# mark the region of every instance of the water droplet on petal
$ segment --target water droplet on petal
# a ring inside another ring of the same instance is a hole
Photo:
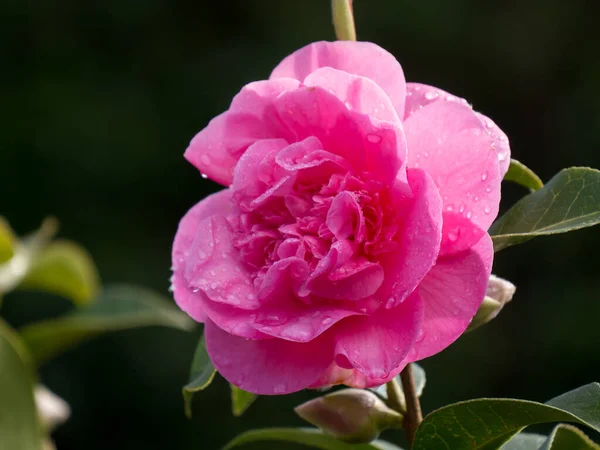
[[[204,179],[207,179],[208,177],[208,175],[204,173],[201,173],[201,177]]]
[[[462,213],[464,212],[465,208],[464,204],[463,206],[462,204],[459,209],[459,212]]]
[[[395,303],[395,299],[393,298],[389,298],[386,303],[385,307],[386,309],[390,309],[394,307]]]
[[[374,144],[381,142],[382,138],[381,136],[374,134],[367,134],[367,140],[372,143],[376,143]]]
[[[484,208],[484,212],[487,214],[488,214],[492,211],[491,210],[490,206],[486,204]]]
[[[484,181],[486,180],[488,176],[487,172],[483,172],[481,176],[481,180]]]
[[[209,155],[205,154],[203,154],[200,159],[203,164],[208,165],[211,163],[211,159]]]
[[[455,242],[458,240],[460,233],[460,229],[456,228],[449,231],[447,236],[448,238],[451,242]]]
[[[425,98],[430,101],[433,100],[439,96],[439,95],[437,92],[433,91],[429,91],[425,94]]]
[[[470,211],[469,210],[466,214],[467,219],[471,219],[472,216],[472,212]]]
[[[490,193],[492,190],[491,186],[487,186],[485,190],[487,193]]]
[[[327,325],[333,322],[333,319],[330,317],[326,317],[322,319],[322,323],[323,325]]]
[[[447,205],[446,209],[449,211],[453,211],[454,210],[454,206],[452,204],[448,204],[450,205]]]

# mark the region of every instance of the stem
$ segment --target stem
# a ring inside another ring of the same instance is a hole
[[[331,3],[333,23],[337,39],[340,40],[345,40],[356,41],[356,34],[352,6],[352,0],[332,0]]]
[[[419,399],[416,391],[416,387],[412,371],[412,364],[408,364],[400,375],[406,403],[406,413],[404,419],[404,426],[408,442],[412,446],[415,434],[418,427],[422,420],[422,414]]]

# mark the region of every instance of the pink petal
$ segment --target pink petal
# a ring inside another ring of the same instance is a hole
[[[342,309],[331,306],[314,304],[314,306],[304,305],[300,305],[296,303],[285,305],[280,305],[280,307],[269,308],[264,308],[264,312],[259,312],[253,325],[259,332],[275,337],[296,342],[307,342],[311,341],[340,321],[357,313],[351,310]]]
[[[348,191],[343,191],[336,195],[333,200],[327,215],[326,224],[329,229],[338,240],[348,239],[353,234],[355,243],[363,242],[365,235],[365,221],[363,215],[362,209],[354,195]]]
[[[439,257],[463,251],[471,247],[481,240],[486,231],[473,224],[472,222],[460,213],[452,211],[444,211],[443,218],[442,240]]]
[[[450,94],[440,89],[427,85],[415,83],[407,83],[407,94],[405,110],[403,119],[405,120],[418,110],[425,107],[430,104],[443,101],[460,103],[468,106],[468,102],[464,99]],[[491,119],[480,113],[476,112],[476,114],[488,131],[493,142],[494,151],[496,151],[500,169],[500,175],[503,177],[506,173],[510,164],[510,148],[508,139],[506,135]]]
[[[234,170],[233,182],[231,186],[233,197],[243,210],[248,211],[256,208],[266,201],[270,196],[277,195],[281,196],[289,193],[293,180],[287,171],[283,170],[275,163],[276,155],[289,144],[283,139],[264,139],[256,142],[249,147],[239,160]]]
[[[227,215],[231,209],[230,197],[232,193],[228,190],[224,190],[207,197],[191,208],[181,220],[174,240],[172,258],[173,282],[173,292],[175,300],[179,307],[197,321],[203,322],[206,316],[203,308],[199,301],[198,296],[184,277],[184,272],[189,254],[201,221],[213,215]]]
[[[356,170],[370,172],[383,182],[390,182],[397,177],[405,178],[402,165],[405,159],[406,146],[403,132],[401,128],[389,122],[380,121],[365,115],[349,111],[343,103],[330,92],[319,87],[302,87],[296,90],[284,93],[276,99],[275,104],[281,120],[285,125],[290,133],[296,136],[296,140],[302,140],[312,136],[318,139],[323,145],[324,149],[346,159]]]
[[[308,343],[296,343],[280,339],[250,340],[228,334],[210,321],[206,321],[204,333],[208,352],[216,369],[228,381],[246,391],[261,395],[287,394],[301,390],[314,383],[328,367],[332,356],[332,341],[324,335]]]
[[[210,300],[248,310],[257,309],[260,305],[254,291],[251,275],[245,265],[240,261],[238,252],[233,246],[233,233],[229,224],[223,216],[215,215],[200,221],[194,241],[191,245],[183,274],[194,292],[202,291]]]
[[[499,206],[501,177],[499,171],[497,156],[492,146],[493,140],[480,120],[468,106],[454,102],[436,102],[414,113],[405,121],[404,126],[408,144],[408,167],[418,167],[423,169],[432,177],[440,192],[446,211],[457,211],[482,229],[487,230],[497,215]]]
[[[384,277],[384,271],[380,265],[369,261],[365,258],[360,256],[354,256],[352,246],[346,241],[336,241],[331,247],[329,252],[319,263],[314,272],[308,279],[306,285],[307,290],[317,296],[338,300],[358,300],[366,298],[374,294],[382,284]]]
[[[284,138],[288,137],[278,122],[272,106],[274,99],[284,91],[295,89],[299,84],[296,80],[288,79],[277,79],[279,80],[261,81],[248,84],[242,90],[233,100],[229,110],[213,119],[206,128],[201,131],[194,137],[185,153],[186,159],[211,179],[227,186],[231,184],[235,165],[248,146],[261,139],[278,138]]]
[[[421,333],[417,339],[409,356],[409,361],[417,361],[435,354],[449,346],[464,332],[478,309],[485,295],[493,259],[493,249],[491,238],[486,233],[477,244],[469,249],[459,253],[440,258],[416,290],[422,301],[424,310],[424,318]]]
[[[406,364],[405,358],[417,336],[423,319],[423,307],[418,297],[414,294],[392,310],[382,310],[378,313],[368,316],[355,316],[347,318],[337,324],[334,328],[336,345],[335,349],[336,357],[335,362],[341,367],[347,369],[354,368],[369,379],[373,386],[381,383],[393,373]]]
[[[307,86],[318,86],[331,92],[345,104],[350,110],[365,114],[380,120],[388,121],[400,126],[400,120],[389,97],[375,82],[367,78],[331,68],[332,67],[324,67],[318,69],[307,76],[303,83]]]
[[[436,261],[440,247],[442,224],[442,201],[435,185],[427,173],[420,169],[409,169],[407,173],[412,194],[411,198],[399,199],[396,209],[403,212],[401,219],[401,230],[398,239],[400,245],[397,251],[381,255],[380,262],[385,271],[385,280],[377,295],[385,306],[391,307],[401,302],[414,290]]]
[[[270,79],[289,77],[302,81],[314,71],[322,67],[329,67],[371,79],[380,86],[391,100],[399,115],[404,111],[404,106],[406,89],[404,75],[400,65],[393,55],[375,44],[367,42],[338,41],[334,42],[318,42],[310,44],[296,51],[284,59],[272,72]]]
[[[345,172],[352,168],[345,159],[338,155],[323,150],[323,145],[315,136],[310,136],[300,142],[292,143],[276,155],[276,163],[288,171],[293,172],[316,167],[326,163],[337,167]]]
[[[256,316],[256,311],[252,310],[244,310],[227,304],[215,302],[211,300],[200,290],[198,295],[202,304],[207,318],[205,322],[212,322],[222,330],[227,333],[235,336],[247,339],[270,339],[269,336],[259,331],[254,325],[254,320]]]

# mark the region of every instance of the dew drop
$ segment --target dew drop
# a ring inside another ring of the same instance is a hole
[[[455,101],[456,99],[457,98],[452,95],[447,95],[445,98],[446,101]]]
[[[386,303],[385,307],[386,309],[390,309],[394,307],[395,303],[395,299],[393,298],[389,298]]]
[[[484,208],[484,212],[487,214],[488,214],[492,211],[491,210],[490,206],[486,204]]]
[[[489,186],[487,186],[485,190],[488,194],[489,193],[492,191],[492,188]]]
[[[472,215],[472,213],[473,212],[469,211],[466,213],[466,217],[469,219],[471,219]]]
[[[484,181],[486,180],[488,176],[487,172],[483,172],[481,176],[481,180]]]
[[[200,288],[199,287],[195,287],[192,291],[194,293],[195,293],[199,292]]]
[[[462,213],[464,212],[465,208],[464,204],[463,206],[462,204],[459,209],[459,212]]]
[[[381,142],[382,138],[381,136],[374,134],[367,134],[367,140],[372,143],[376,143],[374,144]]]
[[[201,173],[201,177],[204,179],[207,179],[208,177],[208,175],[204,173]]]
[[[205,154],[203,154],[200,159],[203,164],[208,165],[211,163],[211,159],[209,155]]]
[[[217,273],[213,270],[210,270],[210,274],[211,276],[215,276],[216,274]]]
[[[452,204],[448,204],[450,205],[447,205],[446,209],[449,211],[453,211],[454,210],[454,206]]]
[[[479,201],[479,197],[477,196],[475,196],[473,200],[476,202]]]
[[[436,99],[439,95],[437,92],[433,91],[429,91],[425,94],[425,98],[430,101]]]
[[[284,393],[286,389],[284,384],[276,384],[273,388],[274,395],[275,394],[282,394]]]
[[[450,230],[447,236],[450,241],[452,242],[456,242],[458,239],[460,234],[460,230],[457,228]]]
[[[323,317],[322,323],[323,325],[327,325],[333,322],[333,319],[330,317],[325,317],[324,319]]]

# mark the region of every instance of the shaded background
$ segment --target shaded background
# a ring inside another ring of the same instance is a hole
[[[191,205],[220,187],[204,179],[181,157],[190,138],[214,116],[226,109],[233,95],[247,82],[265,78],[281,58],[311,41],[334,38],[327,0],[280,1],[86,0],[3,0],[0,4],[0,96],[1,106],[0,160],[1,212],[21,234],[34,229],[46,214],[55,214],[62,222],[61,236],[78,240],[89,249],[98,264],[104,282],[126,281],[150,286],[167,294],[171,247],[178,220]],[[545,181],[566,165],[600,166],[600,34],[596,2],[554,0],[485,2],[464,0],[378,1],[355,0],[355,12],[359,38],[376,42],[393,53],[402,62],[407,80],[430,83],[465,98],[496,121],[510,137],[514,156],[536,170]],[[518,284],[517,296],[494,323],[462,339],[446,351],[423,362],[430,375],[422,407],[427,411],[449,402],[481,396],[507,396],[544,400],[582,384],[600,380],[599,284],[597,255],[600,245],[598,228],[553,238],[542,238],[498,254],[494,271]],[[86,344],[43,367],[42,381],[71,404],[74,417],[54,434],[59,450],[216,449],[237,433],[255,426],[300,424],[290,408],[312,394],[259,399],[242,419],[233,419],[229,412],[227,384],[220,380],[196,399],[194,420],[184,419],[180,392],[199,333],[185,333],[154,328],[111,335]],[[66,310],[69,305],[51,296],[14,294],[2,308],[13,325]],[[504,208],[525,192],[516,186],[504,186]]]

